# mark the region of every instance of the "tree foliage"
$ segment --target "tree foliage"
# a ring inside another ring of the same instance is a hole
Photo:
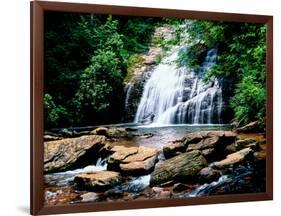
[[[89,14],[81,14],[46,12],[45,19],[45,76],[44,96],[45,114],[45,127],[50,127],[93,124],[112,122],[116,122],[120,119],[123,102],[123,81],[127,74],[127,68],[132,56],[147,50],[149,45],[151,35],[159,20],[154,18],[130,18],[123,16],[113,16]]]

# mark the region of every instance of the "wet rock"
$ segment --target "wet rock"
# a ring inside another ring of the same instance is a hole
[[[202,131],[200,132],[194,132],[187,135],[181,140],[177,140],[163,147],[163,152],[166,158],[170,158],[183,152],[196,150],[200,150],[205,157],[209,161],[213,161],[218,158],[215,156],[221,156],[226,146],[234,142],[237,136],[234,132],[228,131]]]
[[[114,164],[119,164],[123,160],[130,155],[136,154],[138,151],[138,147],[131,147],[119,146],[115,146],[109,151],[115,152],[109,157],[108,162],[108,163],[113,165]]]
[[[209,149],[204,149],[201,151],[202,155],[206,158],[207,161],[213,161],[217,153],[215,149],[216,148],[207,148]]]
[[[101,158],[105,158],[108,157],[111,152],[112,147],[113,146],[108,143],[106,143],[99,151],[99,155]]]
[[[111,190],[107,190],[104,194],[105,197],[112,199],[119,199],[123,197],[124,195],[124,194],[121,190],[115,189],[109,189]]]
[[[217,145],[223,145],[223,142],[220,142],[220,137],[218,136],[210,136],[212,137],[207,137],[203,139],[198,143],[196,144],[192,144],[188,145],[187,151],[196,150],[201,150],[212,149],[217,148]]]
[[[108,169],[111,170],[115,170],[127,175],[141,175],[146,174],[152,171],[154,167],[157,160],[158,155],[158,151],[155,149],[142,146],[138,147],[132,147],[116,146],[110,150],[115,152],[109,157],[108,162]]]
[[[179,193],[187,190],[188,189],[190,188],[186,185],[181,183],[176,183],[175,185],[174,183],[173,189],[172,189],[174,193]]]
[[[80,174],[75,176],[74,181],[78,188],[81,189],[97,190],[97,191],[101,190],[105,190],[114,186],[121,183],[122,182],[122,178],[118,172],[108,171],[97,171],[95,172],[86,173]]]
[[[107,136],[110,138],[121,138],[128,137],[129,135],[128,131],[124,128],[109,128],[107,132]]]
[[[45,204],[48,205],[54,206],[55,205],[63,205],[68,204],[75,200],[79,199],[79,193],[76,192],[73,188],[74,187],[65,186],[63,187],[54,187],[48,188],[50,187],[45,188],[45,192],[44,196],[45,200]]]
[[[252,133],[259,132],[260,130],[260,123],[259,121],[255,121],[253,122],[252,122],[242,127],[237,128],[236,131],[239,133]]]
[[[127,128],[112,127],[108,128],[104,127],[100,127],[90,132],[90,134],[95,135],[102,135],[107,137],[108,138],[125,138],[130,136],[129,132],[125,129]]]
[[[251,147],[250,146],[254,148],[257,147],[257,143],[256,139],[251,138],[247,138],[245,139],[241,139],[236,141],[235,146],[237,150],[240,150],[247,147]]]
[[[202,168],[207,166],[207,162],[206,160],[202,155],[200,151],[196,150],[193,151],[184,153],[183,153],[160,163],[155,167],[155,169],[151,175],[150,184],[150,186],[157,186],[170,181],[176,182],[187,181],[195,181],[198,173]]]
[[[152,187],[152,192],[156,193],[160,193],[164,191],[164,188],[160,187]]]
[[[144,147],[145,146],[141,146],[137,148],[139,149],[138,150],[137,153],[129,155],[129,156],[125,158],[122,162],[124,163],[128,163],[138,161],[143,161],[154,156],[156,156],[158,155],[158,151],[156,149],[152,148]]]
[[[222,172],[218,170],[216,170],[210,167],[206,167],[202,169],[199,173],[199,181],[202,183],[208,183],[218,180],[218,179],[222,174]]]
[[[164,191],[162,192],[158,194],[157,193],[155,198],[158,199],[166,199],[171,197],[172,195],[170,191]]]
[[[149,173],[153,168],[156,162],[157,157],[155,156],[152,157],[142,161],[134,161],[127,163],[122,163],[120,164],[120,168],[123,173],[135,175],[139,175]]]
[[[225,155],[231,154],[237,151],[236,146],[235,148],[235,143],[233,143],[231,144],[226,146],[224,153],[227,154]]]
[[[222,168],[226,168],[242,162],[247,159],[253,155],[253,150],[250,148],[246,148],[234,153],[233,153],[229,155],[224,159],[220,161],[216,162],[214,162],[212,166],[213,166],[220,169]]]
[[[169,198],[171,196],[171,192],[170,191],[166,191],[164,188],[160,187],[153,187],[152,190],[153,194],[154,192],[153,196],[156,198],[161,198],[159,199],[164,198]]]
[[[163,147],[163,153],[165,157],[166,158],[170,158],[174,156],[179,154],[180,153],[185,152],[185,151],[187,147],[186,142],[185,144],[184,140],[178,140],[174,141]]]
[[[96,193],[92,192],[87,192],[89,193],[82,194],[80,197],[82,198],[81,202],[93,202],[98,200],[99,198],[99,197]]]
[[[70,138],[54,141],[44,142],[44,172],[55,172],[67,170],[67,169],[81,167],[89,164],[98,159],[99,155],[99,150],[104,146],[106,142],[106,138],[103,136],[93,135],[88,136],[83,136],[76,138]]]
[[[89,133],[92,135],[100,135],[107,136],[108,130],[108,128],[104,127],[101,127],[97,128]]]

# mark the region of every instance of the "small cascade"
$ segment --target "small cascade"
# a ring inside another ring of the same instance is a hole
[[[219,179],[210,183],[206,183],[200,186],[192,191],[185,194],[184,196],[187,197],[200,197],[204,196],[217,195],[221,193],[225,193],[227,194],[240,192],[248,192],[252,190],[253,188],[253,183],[256,182],[255,184],[259,184],[260,189],[263,190],[264,188],[263,182],[258,182],[261,180],[251,165],[245,165],[247,166],[239,165],[240,166],[234,168],[231,172],[226,175],[222,175]]]
[[[178,67],[175,61],[178,56],[179,50],[185,47],[175,47],[172,51],[170,55],[165,58],[154,70],[150,78],[145,85],[141,100],[136,113],[135,118],[135,123],[147,123],[156,125],[179,124],[221,124],[221,114],[223,106],[223,102],[221,86],[218,80],[214,78],[207,82],[203,81],[204,73],[205,73],[216,64],[217,54],[217,49],[215,48],[209,50],[204,61],[199,69],[195,71],[187,67]]]
[[[136,193],[140,192],[144,190],[148,187],[149,187],[150,178],[151,178],[150,174],[148,175],[136,177],[129,181],[120,185],[116,186],[115,189],[119,191],[131,193]]]
[[[132,85],[130,84],[129,83],[127,90],[126,89],[125,103],[125,108],[127,108],[129,103],[129,98],[131,94],[132,89]]]
[[[209,195],[211,194],[211,192],[223,185],[231,182],[232,180],[231,178],[226,175],[222,175],[217,181],[212,182],[208,184],[207,183],[202,185],[186,195],[188,197],[197,197]]]
[[[73,170],[71,170],[63,172],[59,172],[45,175],[45,182],[49,184],[49,185],[64,186],[69,184],[69,182],[73,181],[74,177],[78,174],[96,171],[102,171],[107,169],[107,158],[99,158],[95,164],[93,165],[86,166],[86,167]]]

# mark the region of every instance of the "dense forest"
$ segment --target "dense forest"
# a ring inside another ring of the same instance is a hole
[[[204,50],[217,47],[219,51],[218,62],[204,77],[205,81],[214,76],[220,79],[231,80],[231,86],[232,96],[229,103],[232,110],[231,119],[244,124],[254,120],[264,120],[265,114],[265,101],[266,95],[265,82],[266,76],[265,69],[265,53],[266,45],[265,41],[266,29],[265,25],[244,23],[233,23],[185,20],[164,18],[113,16],[86,14],[79,14],[47,12],[45,16],[45,64],[44,73],[45,79],[44,106],[45,128],[106,124],[120,122],[123,114],[125,93],[124,88],[126,82],[130,79],[134,65],[141,64],[139,54],[147,52],[152,43],[167,50],[172,45],[183,43],[194,44],[188,49],[182,50],[177,61],[179,66],[184,65],[195,69],[199,67],[202,62],[198,54]],[[173,26],[176,30],[173,38],[169,40],[152,37],[155,28],[167,25]],[[182,38],[181,34],[183,30],[188,33],[188,37]],[[161,61],[162,55],[157,60]]]

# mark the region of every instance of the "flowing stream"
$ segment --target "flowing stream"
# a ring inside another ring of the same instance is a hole
[[[76,169],[63,172],[59,172],[45,175],[45,182],[49,184],[50,185],[61,186],[65,186],[69,185],[70,182],[74,180],[74,177],[78,174],[96,171],[99,171],[106,170],[107,166],[107,158],[99,158],[95,164],[90,165],[83,168]]]
[[[147,123],[155,125],[180,124],[218,124],[222,123],[221,119],[221,115],[223,104],[222,92],[221,85],[217,79],[213,78],[206,83],[203,79],[203,75],[216,64],[217,54],[217,49],[215,48],[209,50],[204,61],[199,69],[193,70],[185,66],[181,67],[178,67],[176,62],[180,49],[186,49],[186,47],[175,47],[167,57],[163,59],[161,63],[154,69],[151,76],[147,81],[144,87],[143,93],[135,117],[135,123]]]

